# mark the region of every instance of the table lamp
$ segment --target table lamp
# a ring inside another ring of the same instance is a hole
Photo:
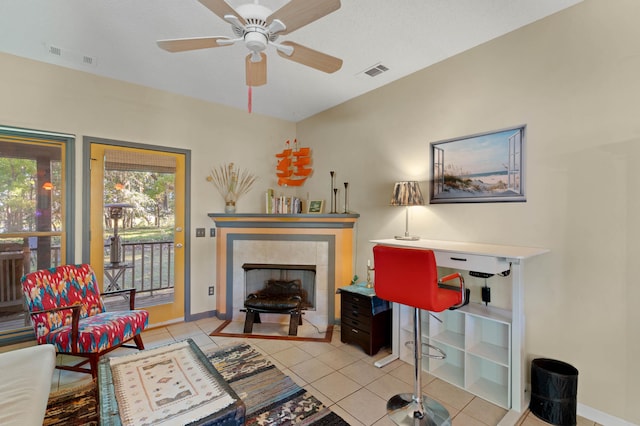
[[[418,240],[419,236],[411,236],[408,231],[409,213],[409,206],[424,205],[424,199],[417,181],[403,181],[401,182],[396,182],[394,188],[390,204],[393,206],[406,206],[406,223],[404,236],[395,236],[395,239],[402,240]]]

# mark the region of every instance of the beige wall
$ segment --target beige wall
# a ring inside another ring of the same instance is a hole
[[[427,182],[429,175],[429,142],[527,123],[526,174],[527,203],[436,205],[412,209],[410,231],[428,238],[487,242],[550,248],[551,253],[529,263],[526,275],[526,351],[528,358],[543,356],[567,361],[580,370],[578,400],[582,410],[593,409],[640,425],[640,340],[638,335],[640,290],[634,279],[639,272],[633,259],[640,257],[638,214],[640,177],[634,166],[640,161],[640,128],[637,103],[640,96],[640,27],[636,22],[640,9],[638,0],[588,0],[579,5],[313,117],[297,125],[191,99],[0,54],[0,94],[0,125],[5,125],[76,134],[77,176],[81,176],[82,136],[87,136],[192,149],[192,227],[211,227],[207,213],[223,211],[222,200],[204,178],[212,166],[231,160],[261,175],[259,183],[239,204],[239,212],[262,212],[262,190],[275,186],[273,156],[286,140],[294,137],[314,150],[314,174],[300,191],[329,201],[329,170],[336,170],[336,183],[349,182],[350,208],[362,214],[356,229],[356,272],[364,278],[367,258],[372,258],[370,239],[388,237],[404,231],[404,210],[387,206],[394,180],[412,178]],[[214,298],[206,296],[206,286],[213,284],[215,245],[212,238],[196,239],[192,228],[191,293],[192,315],[212,310]],[[80,260],[83,239],[80,226],[83,214],[79,203],[76,213],[76,261]],[[494,279],[492,295],[498,303],[508,300],[506,282]],[[75,183],[76,199],[81,200],[81,179]],[[247,96],[242,87],[237,96]]]
[[[410,231],[423,237],[550,248],[551,253],[529,263],[526,278],[526,359],[542,356],[566,361],[579,369],[578,403],[628,421],[640,424],[639,313],[640,287],[637,283],[639,244],[640,175],[636,167],[640,159],[640,25],[640,2],[634,0],[594,1],[586,2],[299,123],[297,137],[315,149],[316,174],[307,191],[327,193],[329,170],[336,170],[338,182],[350,181],[350,206],[362,215],[358,228],[357,272],[363,277],[367,258],[372,258],[370,239],[402,234],[404,227],[404,210],[388,206],[393,181],[412,178],[423,181],[423,189],[428,191],[430,142],[526,123],[526,203],[435,205],[412,209]],[[493,279],[493,298],[508,289],[501,279]]]
[[[251,169],[261,177],[255,189],[239,201],[238,210],[255,212],[254,206],[261,206],[262,190],[275,183],[269,181],[275,152],[283,147],[283,140],[295,137],[295,124],[163,92],[35,62],[12,56],[0,54],[0,91],[2,98],[0,105],[0,125],[74,134],[76,138],[76,168],[75,197],[79,202],[82,198],[82,137],[86,136],[186,149],[192,151],[191,174],[192,193],[191,206],[191,314],[215,310],[215,296],[208,296],[207,287],[215,284],[215,240],[211,238],[195,238],[195,227],[215,227],[206,213],[223,211],[224,203],[213,186],[204,180],[212,168],[224,162],[235,162],[238,166]],[[78,201],[76,211],[75,234],[76,261],[81,261],[81,253],[85,238],[81,232],[83,212]],[[246,88],[240,86],[238,96],[246,96]]]

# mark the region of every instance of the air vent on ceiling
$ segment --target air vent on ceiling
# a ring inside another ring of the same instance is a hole
[[[93,67],[97,66],[97,58],[77,52],[71,51],[71,50],[51,45],[47,45],[47,52],[51,55],[55,56],[66,61],[86,66],[90,66]]]
[[[381,64],[379,64],[365,71],[363,72],[371,77],[374,77],[380,75],[380,74],[389,70],[387,67]]]

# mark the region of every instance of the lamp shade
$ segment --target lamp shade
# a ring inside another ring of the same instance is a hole
[[[401,182],[396,182],[394,187],[390,205],[394,206],[407,206],[424,205],[424,199],[419,185],[417,181],[403,181]]]

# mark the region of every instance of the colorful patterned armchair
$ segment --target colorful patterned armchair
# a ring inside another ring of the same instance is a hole
[[[59,369],[90,373],[96,378],[99,357],[121,346],[132,347],[123,343],[133,339],[138,349],[143,351],[144,347],[140,333],[148,326],[148,311],[134,309],[135,299],[135,289],[120,290],[103,294],[103,296],[128,293],[130,310],[106,312],[93,269],[87,264],[80,265],[65,265],[54,268],[32,272],[22,277],[22,287],[27,303],[38,344],[53,344],[58,353],[87,358],[74,365],[58,365]],[[87,363],[91,364],[89,368],[81,367]]]

